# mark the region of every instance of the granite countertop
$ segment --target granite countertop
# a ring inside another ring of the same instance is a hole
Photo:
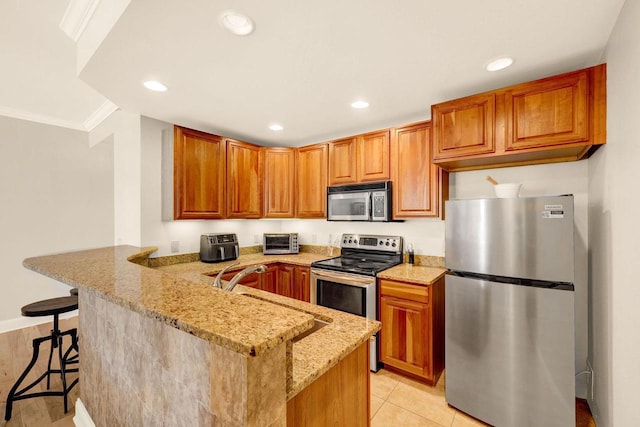
[[[424,266],[409,264],[404,263],[379,273],[377,277],[381,279],[386,279],[407,282],[422,285],[430,285],[445,275],[447,270],[445,268]]]
[[[233,262],[240,262],[239,269],[253,264],[279,262],[302,265],[307,265],[316,260],[325,259],[327,255],[309,254],[267,256],[260,254],[241,255],[239,259],[232,262],[213,264],[194,262],[151,268],[141,265],[156,248],[141,248],[130,246],[116,246],[26,259],[23,263],[25,267],[61,282],[93,292],[112,302],[234,351],[250,356],[258,355],[284,342],[289,341],[312,327],[316,318],[326,321],[329,325],[292,344],[292,377],[287,380],[287,399],[291,398],[336,364],[381,328],[379,322],[238,285],[232,293],[213,288],[210,276]]]

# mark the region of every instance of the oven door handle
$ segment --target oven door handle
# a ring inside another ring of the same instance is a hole
[[[373,277],[364,279],[359,277],[349,276],[332,272],[330,273],[323,271],[313,269],[310,271],[318,277],[339,281],[343,283],[350,284],[363,287],[375,284],[375,278]]]

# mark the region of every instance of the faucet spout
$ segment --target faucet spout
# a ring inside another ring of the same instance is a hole
[[[226,291],[232,291],[236,286],[240,280],[250,274],[254,273],[263,273],[267,271],[267,267],[264,265],[253,265],[255,266],[250,266],[244,269],[238,273],[232,278],[224,289]]]
[[[236,262],[222,269],[217,275],[214,280],[212,284],[215,287],[222,289],[223,287],[221,281],[223,274],[229,269],[239,264],[239,262]]]

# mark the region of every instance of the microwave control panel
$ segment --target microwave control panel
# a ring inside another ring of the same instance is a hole
[[[343,234],[342,237],[341,248],[379,250],[377,251],[396,252],[401,253],[403,249],[403,238],[400,236],[366,235],[360,234]]]

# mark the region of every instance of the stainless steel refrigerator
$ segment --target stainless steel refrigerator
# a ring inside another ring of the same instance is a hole
[[[472,416],[495,426],[575,426],[574,307],[574,246],[573,195],[553,197],[463,200],[447,201],[445,263],[449,271],[445,279],[445,337],[446,399],[449,404]]]

